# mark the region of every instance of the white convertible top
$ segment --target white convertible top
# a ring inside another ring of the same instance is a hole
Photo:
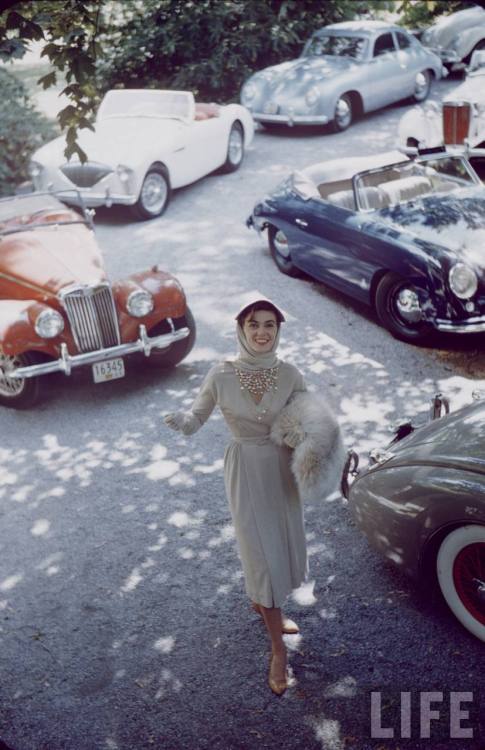
[[[373,155],[369,155],[362,157],[358,156],[354,156],[321,162],[306,168],[300,173],[306,181],[309,181],[316,187],[327,182],[333,182],[339,180],[350,180],[355,175],[359,173],[370,169],[377,168],[401,162],[409,161],[409,157],[399,151],[395,150]]]
[[[194,119],[195,105],[193,93],[189,91],[184,91],[149,89],[114,89],[108,91],[101,102],[97,116],[98,121],[113,117],[167,117],[190,121]]]

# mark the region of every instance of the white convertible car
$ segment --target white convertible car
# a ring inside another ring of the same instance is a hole
[[[241,164],[245,149],[252,139],[254,132],[253,120],[247,109],[239,104],[224,105],[196,103],[191,92],[142,89],[138,90],[109,90],[100,104],[95,124],[95,131],[83,130],[79,132],[78,142],[87,155],[88,161],[82,164],[75,156],[67,162],[64,155],[65,139],[62,135],[34,152],[31,167],[31,175],[35,189],[62,191],[65,202],[92,207],[119,204],[129,206],[136,219],[150,219],[161,215],[169,202],[171,190],[189,184],[219,168],[223,172],[234,172]]]
[[[449,148],[464,147],[475,149],[485,147],[485,50],[474,51],[465,81],[447,95],[441,105],[431,102],[419,107],[415,107],[404,114],[399,123],[399,142],[401,149],[408,152],[411,147],[423,150],[445,146]]]

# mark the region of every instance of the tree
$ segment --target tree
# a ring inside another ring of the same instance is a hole
[[[18,184],[28,179],[28,167],[31,153],[45,141],[55,136],[54,128],[50,122],[36,111],[29,102],[28,96],[24,87],[20,82],[4,69],[0,68],[0,149],[2,156],[0,163],[0,195],[11,195]]]
[[[111,31],[103,40],[104,55],[97,65],[99,86],[104,90],[117,86],[134,87],[145,86],[193,90],[196,95],[210,100],[225,101],[237,98],[242,82],[254,71],[300,54],[303,43],[314,30],[330,23],[349,19],[366,11],[372,3],[355,0],[329,0],[319,3],[309,0],[145,0],[121,5],[107,23]]]
[[[62,128],[66,130],[66,147],[65,154],[68,159],[76,152],[83,162],[86,156],[77,142],[77,131],[81,128],[92,128],[91,120],[97,101],[97,93],[95,85],[95,65],[100,49],[97,39],[100,25],[103,0],[64,0],[60,2],[49,0],[37,0],[31,3],[20,0],[3,0],[3,11],[0,15],[0,59],[7,61],[22,58],[32,40],[45,42],[41,54],[47,57],[54,69],[38,81],[45,89],[56,84],[59,72],[64,72],[67,84],[62,93],[69,97],[70,103],[56,115]]]

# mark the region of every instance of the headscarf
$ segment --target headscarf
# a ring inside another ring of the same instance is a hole
[[[254,352],[250,347],[241,326],[237,323],[236,328],[239,350],[239,356],[233,361],[233,365],[239,370],[252,371],[275,368],[278,364],[278,360],[276,353],[280,337],[280,326],[278,326],[278,330],[270,350],[266,352]],[[273,308],[279,322],[285,321],[284,315],[274,303],[264,298],[260,298],[244,306],[238,313],[236,318],[246,311],[249,312],[257,302],[264,302],[268,304],[268,310]]]

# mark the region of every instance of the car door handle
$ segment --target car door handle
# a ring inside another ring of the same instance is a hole
[[[304,220],[297,218],[295,219],[295,223],[302,227],[308,227],[308,223]]]

